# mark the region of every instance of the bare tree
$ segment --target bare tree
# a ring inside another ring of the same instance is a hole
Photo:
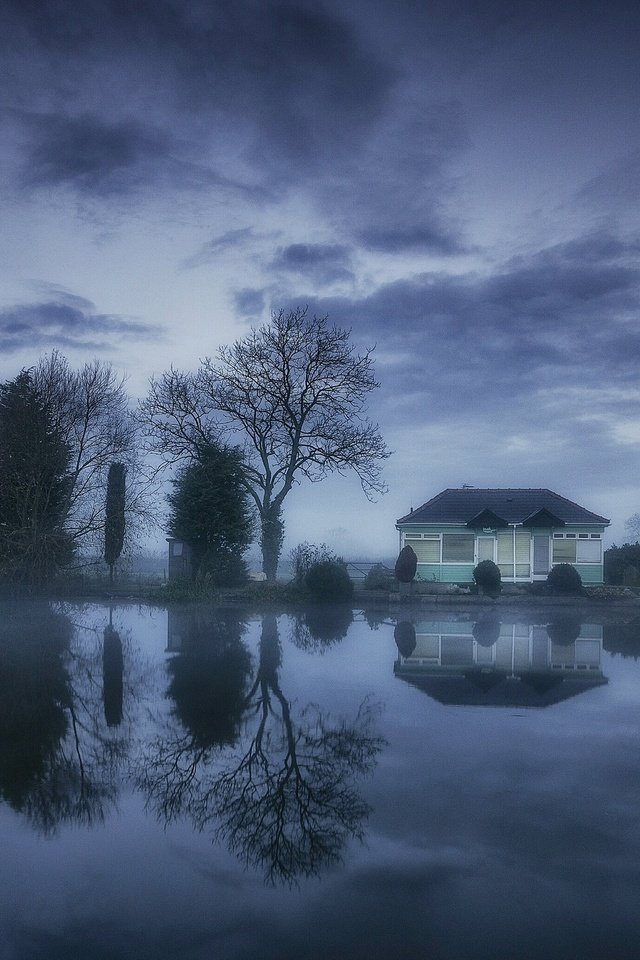
[[[640,541],[640,513],[635,513],[625,521],[625,529],[629,537],[630,538],[634,538],[636,542]]]
[[[109,467],[115,461],[122,463],[127,473],[127,536],[132,535],[137,528],[151,519],[146,497],[148,485],[139,457],[136,440],[137,426],[129,411],[124,379],[117,374],[111,365],[94,359],[77,370],[71,368],[66,358],[55,351],[41,359],[33,371],[34,381],[53,413],[56,427],[70,451],[67,528],[76,545],[99,552],[105,524],[105,497]]]
[[[260,519],[263,568],[269,580],[275,579],[283,536],[282,505],[289,492],[302,477],[315,483],[333,472],[355,472],[368,499],[386,490],[381,477],[381,462],[389,456],[378,427],[365,416],[369,395],[378,385],[374,377],[372,348],[358,355],[350,341],[350,331],[330,326],[326,317],[308,318],[305,309],[274,313],[270,322],[220,351],[216,360],[204,358],[197,373],[183,373],[172,369],[151,381],[150,390],[138,413],[151,448],[171,463],[186,458],[199,458],[206,444],[221,437],[240,445],[244,454],[244,485],[254,503]]]

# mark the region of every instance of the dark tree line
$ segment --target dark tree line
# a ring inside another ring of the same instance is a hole
[[[41,359],[34,367],[22,370],[14,379],[0,384],[0,577],[34,583],[46,581],[75,560],[101,555],[105,546],[114,563],[123,547],[125,522],[130,535],[151,517],[145,498],[147,487],[137,454],[136,425],[129,412],[124,384],[109,365],[93,360],[74,372],[64,357],[54,353]],[[115,475],[107,497],[108,477],[112,466],[121,473],[117,482]],[[123,504],[124,473],[129,475],[126,500]],[[105,529],[107,510],[111,516]]]
[[[202,362],[195,373],[171,370],[152,380],[148,396],[140,405],[135,419],[130,416],[124,384],[109,365],[93,360],[76,371],[55,351],[0,387],[0,573],[28,580],[45,581],[78,555],[102,555],[112,571],[127,538],[141,522],[157,520],[145,498],[148,488],[138,454],[137,430],[143,431],[146,452],[160,455],[163,465],[179,467],[170,501],[169,531],[191,543],[196,567],[221,582],[237,580],[243,571],[242,555],[252,535],[252,517],[257,516],[266,579],[274,580],[284,537],[283,504],[293,487],[303,479],[316,483],[332,472],[355,472],[367,497],[384,491],[380,465],[389,454],[377,426],[367,418],[367,402],[378,385],[374,377],[372,350],[357,354],[348,331],[329,325],[327,318],[309,317],[303,309],[273,314],[271,321]]]
[[[67,526],[69,493],[71,485],[71,450],[55,420],[51,406],[36,386],[30,372],[24,370],[16,379],[0,386],[0,562],[3,573],[16,580],[44,581],[72,558],[74,547],[72,537]]]

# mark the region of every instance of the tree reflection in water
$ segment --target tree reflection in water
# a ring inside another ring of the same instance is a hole
[[[196,729],[158,739],[145,760],[145,771],[140,778],[149,800],[165,823],[187,814],[199,830],[209,830],[226,844],[247,865],[262,869],[266,882],[292,884],[300,877],[316,875],[326,866],[339,861],[347,839],[363,837],[363,822],[371,810],[354,786],[354,779],[371,771],[384,741],[373,733],[378,710],[364,701],[353,721],[334,720],[313,704],[295,712],[279,685],[281,650],[276,617],[267,615],[262,622],[258,667],[254,683],[240,704],[246,730],[241,749],[223,750],[221,741],[205,743]],[[184,722],[185,711],[178,708]]]
[[[293,626],[292,637],[293,641],[299,648],[321,653],[340,640],[344,639],[353,620],[353,613],[350,605],[342,604],[315,604],[307,607],[304,612],[296,616]]]
[[[104,630],[103,641],[103,693],[104,715],[107,726],[112,727],[119,726],[123,718],[123,655],[121,639],[118,631],[114,629],[111,622]]]
[[[104,819],[106,807],[114,802],[116,791],[114,768],[123,750],[123,739],[110,737],[102,724],[100,671],[97,664],[99,653],[73,643],[75,631],[68,617],[43,602],[4,604],[0,625],[0,796],[44,834],[53,833],[61,823],[73,821],[88,824]]]

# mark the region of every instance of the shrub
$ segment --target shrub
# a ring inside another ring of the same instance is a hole
[[[304,582],[314,600],[324,602],[328,601],[337,602],[345,602],[351,600],[353,593],[353,586],[344,563],[336,560],[323,560],[312,564],[306,573]]]
[[[368,572],[364,579],[364,589],[371,590],[389,590],[391,587],[392,578],[388,569],[380,564],[375,564]]]
[[[400,583],[410,583],[415,576],[417,567],[417,557],[410,545],[406,545],[400,552],[395,565],[395,576]]]
[[[582,593],[582,581],[579,573],[572,565],[565,563],[561,563],[552,568],[547,577],[547,584],[553,592],[562,594],[577,593]]]
[[[482,560],[474,569],[473,577],[476,584],[488,593],[496,595],[501,592],[501,575],[499,567],[491,560]]]
[[[338,556],[324,544],[316,545],[305,541],[292,550],[290,556],[290,561],[293,573],[293,578],[296,583],[300,585],[304,583],[307,574],[313,565],[322,562],[342,562]]]

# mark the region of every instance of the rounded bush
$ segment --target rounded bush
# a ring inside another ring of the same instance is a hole
[[[395,576],[400,583],[409,583],[414,579],[417,568],[417,556],[410,545],[406,545],[400,552],[395,565]]]
[[[552,568],[547,577],[547,585],[555,592],[565,594],[582,592],[582,580],[579,573],[572,565],[565,563],[561,563]]]
[[[345,602],[351,600],[353,593],[353,585],[344,564],[337,561],[327,560],[312,564],[306,574],[304,583],[315,601]]]
[[[473,575],[474,580],[477,585],[489,593],[499,593],[501,589],[501,573],[499,568],[496,563],[491,560],[483,560],[474,568]]]

